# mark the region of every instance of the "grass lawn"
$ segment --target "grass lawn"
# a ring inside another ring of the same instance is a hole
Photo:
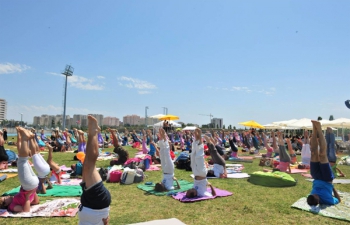
[[[109,189],[112,196],[112,201],[110,215],[110,224],[126,224],[146,221],[158,219],[163,219],[175,217],[187,224],[199,225],[204,224],[294,224],[349,224],[346,222],[317,215],[292,208],[290,206],[300,198],[308,195],[311,190],[312,183],[307,181],[299,174],[291,174],[295,178],[299,180],[297,186],[286,188],[271,188],[253,185],[245,179],[214,179],[210,180],[215,187],[233,192],[232,196],[206,201],[191,203],[182,203],[167,196],[161,196],[145,195],[145,192],[136,188],[137,184],[127,185],[113,184],[105,183],[106,187]],[[0,218],[0,224],[43,224],[47,225],[52,224],[78,224],[78,216],[74,218],[68,218],[64,217],[54,218]],[[69,166],[74,163],[73,159],[74,153],[53,153],[54,160],[61,165]],[[20,185],[17,177],[6,180],[0,183],[0,194]],[[244,172],[250,173],[256,171],[263,170],[258,166],[259,160],[255,159],[253,163],[242,163],[245,167]],[[161,178],[161,171],[153,171],[151,172],[146,172],[147,177],[146,181],[159,182]],[[176,178],[192,181],[190,176],[191,172],[176,169],[175,174]],[[349,185],[341,184],[335,184],[335,188],[341,191],[350,191]],[[350,176],[350,166],[338,166],[348,176]],[[105,167],[109,166],[109,161],[101,161],[96,163],[98,167]],[[5,149],[9,149],[17,151],[16,147],[5,145]],[[127,146],[132,157],[136,151]],[[42,202],[51,198],[39,197]],[[114,151],[110,148],[105,151]]]

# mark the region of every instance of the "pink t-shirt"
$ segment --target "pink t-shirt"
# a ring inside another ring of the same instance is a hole
[[[290,163],[288,162],[279,162],[279,166],[278,164],[277,169],[278,169],[282,172],[286,172],[288,168]]]
[[[30,191],[25,191],[21,186],[19,193],[15,195],[11,203],[8,208],[10,211],[14,212],[14,207],[17,205],[19,205],[23,207],[26,201],[26,196],[24,195]],[[34,191],[30,196],[29,199],[31,204],[33,202],[34,198],[36,192]]]

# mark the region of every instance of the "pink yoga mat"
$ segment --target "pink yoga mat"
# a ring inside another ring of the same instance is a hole
[[[309,171],[309,169],[295,169],[291,168],[291,172],[292,174],[299,173],[308,173]]]
[[[145,170],[148,171],[159,171],[160,169],[160,168],[154,165],[150,165],[149,169]]]
[[[239,159],[252,160],[256,157],[250,156],[238,156]]]
[[[216,196],[208,197],[203,197],[187,198],[186,196],[186,192],[184,192],[176,193],[178,194],[171,196],[175,199],[180,201],[181,202],[193,202],[197,201],[208,200],[213,199],[217,197],[222,197],[231,196],[232,194],[232,193],[225,190],[221,190],[221,189],[214,188],[216,193]],[[210,194],[211,193],[211,189],[209,188],[207,188],[207,190]]]
[[[63,171],[73,170],[71,168],[67,167],[64,165],[63,165],[59,168]]]
[[[301,175],[307,178],[312,178],[311,174],[305,173],[301,174]]]

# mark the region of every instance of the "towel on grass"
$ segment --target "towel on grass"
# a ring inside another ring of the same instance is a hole
[[[180,185],[180,189],[177,189],[171,191],[165,192],[158,192],[154,191],[155,184],[154,183],[151,185],[141,184],[137,186],[140,189],[145,191],[149,194],[153,194],[158,196],[162,196],[171,194],[181,192],[186,191],[192,188],[193,188],[193,183],[185,180],[178,180],[178,181]],[[174,187],[176,188],[176,182],[174,182]]]
[[[159,167],[154,165],[150,165],[150,167],[145,171],[158,171],[161,169]]]
[[[38,194],[38,196],[43,196],[48,197],[46,196],[65,197],[70,197],[81,196],[82,192],[82,190],[81,186],[75,185],[68,186],[58,185],[53,185],[53,187],[52,189],[48,189],[46,190],[46,194]],[[20,190],[20,186],[4,193],[3,196],[8,196],[8,195],[12,196],[16,195],[19,191]]]
[[[350,193],[337,191],[339,194],[341,198],[342,202],[336,205],[330,206],[332,205],[326,205],[322,204],[315,207],[315,206],[312,207],[307,204],[306,196],[300,199],[291,206],[291,207],[299,209],[321,215],[327,217],[329,217],[347,221],[350,221]]]
[[[15,177],[19,174],[1,174],[0,172],[0,177],[2,177],[4,175],[8,176],[6,177],[8,178],[6,179]]]
[[[232,193],[225,190],[217,189],[219,188],[214,188],[216,193],[216,196],[207,197],[203,197],[187,198],[186,196],[186,192],[181,192],[176,195],[171,196],[173,197],[173,198],[182,202],[190,202],[206,200],[213,199],[217,197],[222,197],[231,196],[232,194]],[[207,190],[210,194],[211,192],[211,190],[209,186],[207,189]]]
[[[69,198],[59,198],[61,199],[57,199],[40,204],[31,206],[31,208],[30,212],[14,213],[10,212],[5,209],[0,209],[0,217],[74,217],[78,211],[79,209],[80,201],[79,199]]]
[[[185,225],[184,223],[179,220],[175,218],[171,218],[171,219],[154,220],[145,222],[129,224],[130,225],[165,225],[163,224],[172,225]]]
[[[249,178],[250,176],[249,174],[245,173],[228,173],[227,176],[227,178]],[[207,177],[207,179],[214,179],[219,177]],[[194,174],[189,175],[193,178],[195,177]],[[220,178],[223,179],[227,179],[225,178]]]
[[[333,179],[332,183],[335,184],[350,184],[350,179]],[[314,179],[305,179],[308,181],[313,182]]]

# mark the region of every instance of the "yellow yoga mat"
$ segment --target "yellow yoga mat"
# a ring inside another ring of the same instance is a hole
[[[4,175],[7,175],[7,179],[10,178],[15,177],[19,174],[11,174],[8,173],[4,174],[0,174],[0,177]]]

